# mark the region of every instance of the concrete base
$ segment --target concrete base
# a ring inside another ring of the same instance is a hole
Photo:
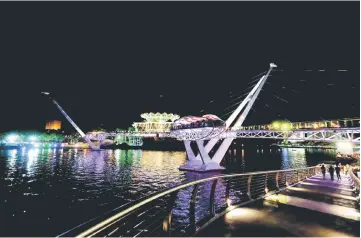
[[[201,167],[203,164],[204,163],[200,160],[192,159],[194,160],[187,160],[185,164],[179,167],[180,170],[187,170],[191,171],[195,168]]]
[[[184,167],[182,166],[188,167],[199,166],[203,165],[203,164],[202,160],[194,159],[192,160],[187,160],[185,164],[180,167]]]
[[[187,161],[187,163],[179,167],[179,170],[187,171],[202,172],[220,171],[225,170],[225,168],[217,163],[215,163],[203,164],[202,161],[197,162],[193,161]],[[197,159],[196,161],[198,161]]]

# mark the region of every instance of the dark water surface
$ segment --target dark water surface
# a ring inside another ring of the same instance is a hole
[[[2,219],[0,229],[0,236],[55,236],[81,223],[123,204],[160,190],[197,178],[194,174],[179,171],[178,167],[184,163],[186,159],[185,152],[132,150],[104,150],[100,151],[53,149],[6,149],[0,150],[0,180],[2,184],[0,194],[0,198],[3,205],[1,211]],[[332,161],[335,157],[335,150],[300,149],[279,149],[266,146],[247,146],[243,149],[230,149],[224,161],[228,173],[305,167],[315,165],[323,161]]]

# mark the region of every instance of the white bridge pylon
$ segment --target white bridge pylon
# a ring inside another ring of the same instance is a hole
[[[157,135],[156,133],[149,133],[145,135],[141,135],[138,133],[121,133],[111,132],[89,133],[85,134],[75,123],[68,115],[59,104],[56,100],[52,99],[49,92],[43,92],[41,93],[47,96],[48,96],[57,107],[64,116],[69,122],[76,130],[87,143],[91,148],[93,150],[100,150],[100,148],[103,143],[106,139],[106,138],[110,136],[114,137],[117,136],[122,136],[127,138],[125,140],[128,145],[135,146],[140,146],[143,144],[142,137],[153,137]],[[99,142],[95,145],[92,141],[97,141]]]
[[[203,171],[207,171],[222,170],[226,168],[219,166],[224,156],[232,142],[234,138],[230,137],[224,139],[215,153],[211,159],[209,153],[214,147],[221,139],[216,138],[210,139],[206,145],[204,145],[205,140],[196,140],[196,146],[198,151],[198,155],[196,156],[193,151],[191,147],[192,141],[188,140],[184,141],[185,146],[188,159],[186,163],[179,168],[182,170],[186,170],[202,172]],[[277,67],[275,64],[271,63],[268,72],[263,76],[261,78],[255,86],[247,96],[240,104],[237,108],[226,121],[226,129],[234,127],[239,128],[243,123],[253,105],[273,68]]]
[[[57,106],[60,111],[64,116],[71,124],[77,131],[88,144],[91,148],[93,150],[100,150],[101,141],[99,141],[99,144],[97,146],[93,144],[89,137],[78,127],[75,123],[67,114],[57,102],[53,99],[53,103]]]

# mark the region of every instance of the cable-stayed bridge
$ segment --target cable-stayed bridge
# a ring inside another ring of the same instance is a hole
[[[206,236],[213,235],[224,236],[229,230],[222,229],[225,225],[209,226],[215,222],[225,222],[219,217],[230,215],[235,225],[243,224],[246,219],[250,224],[259,223],[260,219],[282,231],[283,236],[296,236],[318,236],[326,234],[333,236],[359,235],[359,229],[350,234],[342,233],[335,229],[329,229],[320,225],[317,216],[335,216],[338,220],[359,222],[359,191],[360,181],[353,173],[342,175],[342,181],[327,181],[321,174],[321,165],[305,168],[247,173],[243,174],[225,174],[203,178],[176,186],[128,204],[82,224],[62,234],[61,236],[91,237],[98,236]],[[234,138],[255,138],[281,140],[337,142],[345,142],[360,143],[359,119],[345,120],[343,125],[337,124],[334,120],[324,123],[297,122],[286,128],[281,125],[264,125],[244,127],[243,123],[271,72],[277,66],[271,63],[268,71],[260,79],[244,99],[225,121],[213,115],[191,116],[178,119],[172,125],[170,132],[151,133],[131,132],[113,132],[83,133],[54,99],[53,101],[63,114],[94,150],[99,150],[102,143],[109,137],[118,137],[133,138],[134,145],[141,144],[142,138],[160,137],[165,138],[174,138],[184,142],[188,161],[179,169],[200,172],[225,169],[220,165]],[[295,226],[288,222],[294,214],[288,214],[286,206],[302,214],[307,212],[304,221]],[[243,207],[261,201],[265,209],[257,210]],[[335,199],[343,199],[338,205],[329,203]],[[335,227],[331,222],[325,226]],[[268,206],[272,206],[272,217]],[[277,210],[283,215],[278,217]],[[182,203],[185,207],[176,207]]]
[[[203,171],[224,169],[220,164],[226,152],[234,139],[239,138],[256,138],[269,139],[292,140],[311,141],[334,142],[346,141],[356,143],[360,143],[360,129],[359,127],[347,127],[347,120],[345,123],[346,127],[340,128],[339,124],[332,121],[328,124],[314,123],[312,128],[302,129],[302,122],[291,124],[291,128],[286,129],[281,127],[262,126],[256,127],[243,127],[243,123],[252,108],[268,78],[272,70],[277,67],[275,64],[271,63],[269,69],[257,82],[252,89],[242,101],[236,104],[237,108],[233,111],[228,118],[224,121],[214,115],[207,114],[201,117],[193,116],[177,119],[173,124],[169,133],[134,133],[124,132],[118,133],[114,132],[84,133],[67,114],[58,103],[52,98],[53,102],[61,112],[93,150],[99,150],[104,141],[109,137],[126,138],[127,143],[131,145],[138,146],[142,146],[142,138],[149,137],[172,138],[183,141],[187,153],[188,161],[181,169],[196,171]],[[359,123],[359,119],[351,120],[351,126],[353,126],[355,121]],[[49,96],[49,92],[44,94]],[[304,125],[308,125],[305,121]]]
[[[299,129],[287,131],[277,130],[255,129],[248,129],[228,130],[223,133],[218,135],[216,138],[222,139],[230,137],[235,138],[254,138],[285,140],[308,141],[333,142],[342,142],[346,141],[356,143],[360,142],[360,127],[355,127],[353,128],[331,128],[309,129]],[[127,137],[152,138],[156,137],[163,138],[173,138],[170,132],[158,132],[160,133],[152,132],[107,132],[93,133],[91,132],[85,135],[88,139],[98,141],[103,141],[109,137],[118,137],[116,136]],[[187,139],[192,140],[191,136]]]

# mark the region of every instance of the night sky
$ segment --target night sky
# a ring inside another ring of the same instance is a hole
[[[0,75],[1,89],[0,132],[17,129],[43,129],[47,119],[61,119],[66,130],[74,131],[50,100],[40,95],[40,91],[49,91],[84,131],[101,126],[107,129],[127,128],[135,121],[141,121],[140,114],[144,112],[169,112],[185,115],[202,115],[208,113],[222,116],[236,107],[223,110],[241,100],[231,100],[249,91],[255,76],[267,70],[271,61],[280,66],[272,74],[244,124],[265,124],[277,119],[294,121],[360,117],[360,43],[359,2],[127,2],[36,2],[30,3],[0,2]]]

